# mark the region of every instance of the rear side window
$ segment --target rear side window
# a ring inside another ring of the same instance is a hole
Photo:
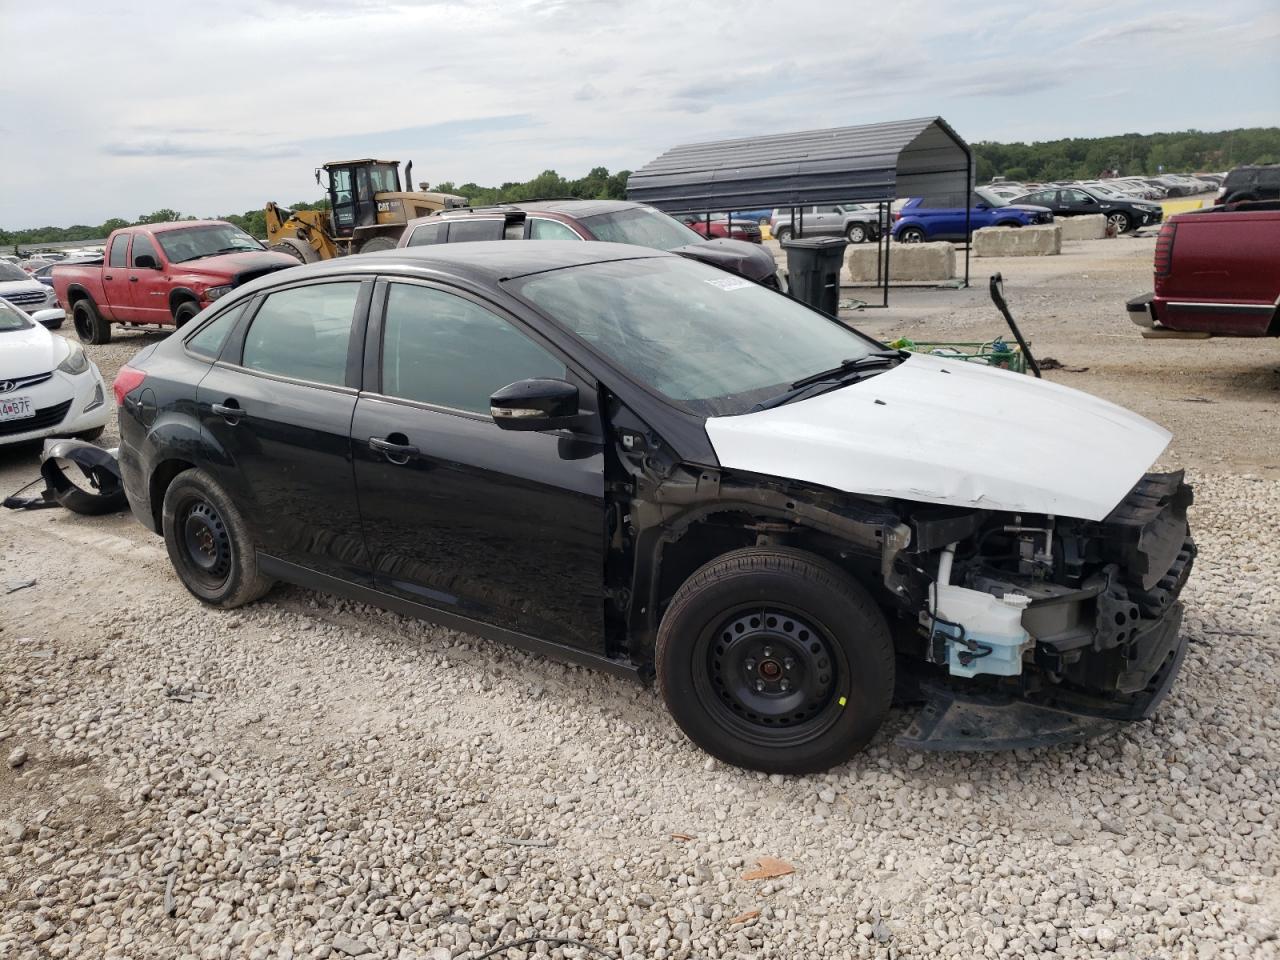
[[[504,219],[481,219],[479,220],[456,220],[451,222],[449,237],[449,242],[481,241],[494,241],[503,239]]]
[[[530,218],[529,239],[554,240],[580,240],[579,235],[568,226],[558,221],[538,218]]]
[[[437,289],[407,284],[392,284],[388,292],[382,356],[382,394],[484,415],[489,414],[489,396],[502,387],[526,378],[565,378],[565,365],[509,322],[470,300]]]
[[[254,318],[245,338],[242,361],[243,367],[282,376],[335,386],[344,384],[351,331],[360,285],[358,280],[310,285],[280,291],[268,295]]]
[[[127,267],[127,247],[129,236],[126,234],[119,234],[111,241],[108,262],[108,266],[115,267]]]
[[[246,304],[242,303],[225,311],[204,326],[193,336],[187,340],[186,347],[188,351],[210,359],[217,359],[229,334],[246,309]]]
[[[444,242],[447,236],[447,223],[440,222],[438,223],[424,224],[415,228],[406,246],[427,245]]]

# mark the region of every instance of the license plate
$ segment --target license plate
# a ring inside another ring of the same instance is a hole
[[[12,397],[8,398],[0,398],[0,422],[29,418],[35,416],[35,409],[30,398],[26,397]]]

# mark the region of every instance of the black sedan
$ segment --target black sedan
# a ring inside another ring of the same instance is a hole
[[[1011,204],[1032,204],[1047,207],[1052,210],[1056,217],[1065,217],[1094,214],[1103,214],[1107,219],[1107,223],[1118,235],[1141,226],[1160,223],[1164,217],[1161,204],[1139,200],[1124,200],[1095,191],[1086,186],[1064,186],[1044,189],[1013,199]]]
[[[1177,597],[1195,549],[1185,543],[1187,491],[1178,474],[1142,476],[1169,440],[1167,432],[1119,408],[1051,384],[965,363],[897,352],[755,282],[676,255],[618,243],[454,243],[353,256],[272,273],[229,293],[164,341],[140,352],[117,375],[121,478],[134,516],[163,537],[178,577],[201,602],[230,608],[256,600],[279,579],[339,594],[631,677],[656,677],[665,702],[690,739],[730,763],[779,772],[819,771],[847,758],[871,740],[890,707],[898,659],[962,686],[985,680],[1034,698],[1071,683],[1070,709],[1055,704],[1050,716],[1145,717],[1169,688],[1184,650]],[[927,725],[932,745],[963,738],[965,748],[1011,745],[1008,721]],[[1044,424],[1066,419],[1071,430],[1048,436]],[[999,425],[955,440],[972,423]]]

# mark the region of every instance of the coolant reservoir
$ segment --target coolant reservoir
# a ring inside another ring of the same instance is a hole
[[[934,611],[937,621],[936,632],[946,637],[948,669],[952,676],[970,677],[980,674],[1011,676],[1020,674],[1022,669],[1022,655],[1032,642],[1030,636],[1022,625],[1022,612],[1031,602],[1031,598],[1018,594],[1006,594],[1001,599],[987,593],[951,585],[935,586]]]

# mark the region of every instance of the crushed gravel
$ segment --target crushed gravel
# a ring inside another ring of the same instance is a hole
[[[1202,553],[1184,596],[1192,645],[1179,683],[1155,718],[1089,744],[991,755],[933,755],[902,751],[891,739],[910,717],[900,710],[865,755],[825,776],[774,778],[722,766],[686,743],[651,690],[333,598],[281,587],[259,604],[231,613],[201,608],[172,578],[161,544],[126,517],[93,519],[56,511],[6,516],[0,524],[3,569],[38,581],[0,604],[0,958],[473,958],[502,943],[535,936],[582,940],[616,958],[961,957],[1280,958],[1280,594],[1280,482],[1203,474],[1192,517]],[[501,951],[498,957],[590,956],[583,948],[542,944]],[[794,872],[745,881],[762,858],[778,858]],[[86,553],[98,558],[92,576],[66,577]]]

